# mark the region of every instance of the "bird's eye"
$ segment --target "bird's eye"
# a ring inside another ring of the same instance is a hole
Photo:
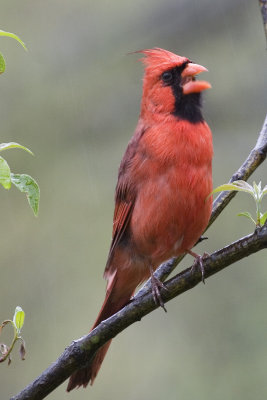
[[[173,73],[170,71],[165,71],[162,75],[161,77],[164,83],[169,84],[172,82],[173,78]]]

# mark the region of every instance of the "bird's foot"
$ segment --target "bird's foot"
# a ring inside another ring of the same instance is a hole
[[[168,290],[164,284],[156,277],[155,276],[152,268],[150,268],[151,279],[152,291],[153,298],[156,305],[160,305],[166,313],[167,311],[163,301],[160,292],[160,288],[165,289],[167,292]]]
[[[209,256],[209,254],[205,252],[204,253],[202,256],[197,254],[190,250],[187,250],[187,253],[193,256],[195,259],[194,263],[191,269],[191,273],[194,273],[197,267],[198,268],[199,268],[201,272],[202,277],[202,281],[204,285],[205,283],[205,269],[203,263],[203,259],[208,256]]]

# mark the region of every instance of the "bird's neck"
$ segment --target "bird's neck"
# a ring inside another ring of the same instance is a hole
[[[185,96],[179,97],[174,94],[174,101],[163,104],[158,104],[150,100],[148,97],[144,96],[141,103],[141,109],[140,116],[143,120],[148,121],[151,123],[165,122],[167,119],[168,121],[175,120],[184,120],[194,124],[204,121],[201,108],[201,93],[193,93]]]
[[[179,97],[175,95],[175,90],[172,91],[174,91],[175,103],[175,107],[173,113],[174,116],[183,120],[193,123],[203,122],[204,119],[202,113],[202,98],[201,93],[193,93]]]

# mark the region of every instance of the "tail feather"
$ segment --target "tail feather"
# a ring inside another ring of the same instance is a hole
[[[124,286],[122,290],[120,279],[119,281],[115,273],[111,281],[109,281],[105,299],[101,309],[97,318],[91,330],[92,330],[102,321],[106,319],[121,309],[125,305],[127,304],[131,297],[135,289],[136,285],[132,285],[127,287]],[[112,340],[103,345],[96,353],[92,361],[88,366],[77,371],[71,375],[67,388],[68,392],[75,388],[81,386],[86,387],[90,381],[91,386],[95,379],[103,361]]]
[[[81,369],[77,371],[72,375],[71,375],[67,388],[67,392],[72,391],[75,387],[79,388],[77,387],[83,386],[85,389],[89,383],[92,385],[96,377],[101,366],[105,356],[111,343],[111,340],[110,340],[98,350],[92,362],[88,367],[84,368]]]

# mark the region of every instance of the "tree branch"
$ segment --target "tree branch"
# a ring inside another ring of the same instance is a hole
[[[159,307],[154,302],[151,290],[134,299],[130,303],[117,313],[101,323],[88,335],[72,343],[62,354],[57,361],[44,371],[40,376],[17,395],[11,398],[11,400],[40,400],[44,398],[55,389],[71,375],[74,371],[87,365],[100,347],[136,321],[140,321],[143,317],[154,310]],[[239,260],[267,247],[267,223],[264,226],[258,229],[252,234],[247,236],[212,254],[203,260],[206,278],[210,277],[223,269]],[[166,282],[165,285],[168,290],[161,290],[161,295],[164,301],[167,302],[188,290],[191,289],[201,282],[202,276],[198,268],[194,269],[188,268],[178,274]]]
[[[259,0],[259,3],[261,11],[263,22],[264,28],[266,39],[267,42],[267,0]]]

